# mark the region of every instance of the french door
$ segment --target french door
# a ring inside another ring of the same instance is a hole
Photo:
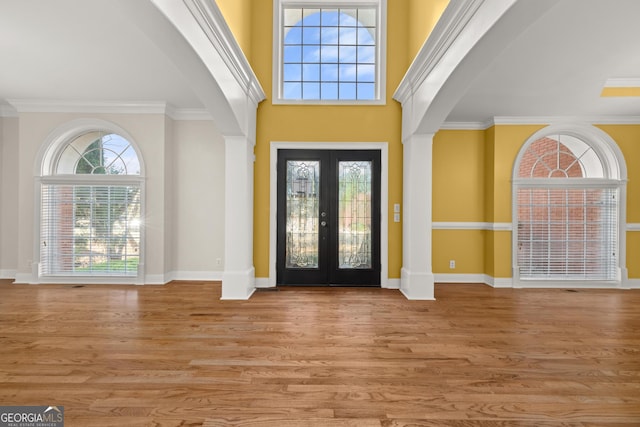
[[[380,150],[278,150],[277,189],[277,285],[339,285],[380,286]]]

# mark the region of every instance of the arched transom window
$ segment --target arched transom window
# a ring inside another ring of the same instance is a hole
[[[279,28],[275,35],[278,70],[274,75],[275,98],[276,102],[295,103],[345,103],[380,102],[384,95],[384,38],[386,0],[341,0],[329,3],[313,0],[294,1],[288,0],[279,0],[275,3],[279,6],[275,12],[275,28]]]
[[[619,180],[616,175],[618,169],[600,147],[574,135],[561,133],[547,135],[533,140],[523,148],[516,166],[514,179],[515,211],[515,249],[516,273],[520,280],[546,280],[615,281],[619,279]]]
[[[132,144],[124,137],[115,133],[99,131],[89,131],[73,137],[60,146],[48,169],[49,175],[42,177],[41,197],[40,272],[41,276],[137,276],[140,262],[141,230],[141,171],[139,158]]]

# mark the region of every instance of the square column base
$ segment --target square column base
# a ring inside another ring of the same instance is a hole
[[[223,273],[222,286],[222,293],[221,300],[248,300],[255,291],[255,270],[253,267],[243,271],[226,271]]]
[[[408,300],[435,300],[434,293],[434,275],[431,273],[414,273],[402,267],[401,274],[401,283],[400,290]]]

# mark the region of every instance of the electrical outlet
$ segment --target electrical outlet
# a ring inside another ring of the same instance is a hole
[[[449,264],[449,268],[451,269],[455,269],[456,265],[456,264],[455,260],[450,260]]]

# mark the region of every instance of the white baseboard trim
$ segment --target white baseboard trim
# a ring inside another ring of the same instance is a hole
[[[486,283],[486,276],[482,274],[455,274],[442,273],[438,274],[434,274],[434,278],[436,283]]]
[[[270,279],[268,278],[261,277],[255,279],[255,287],[258,288],[273,288],[276,287],[270,284]]]
[[[0,279],[15,279],[17,271],[15,270],[4,269],[0,270]]]
[[[513,279],[511,278],[496,278],[486,275],[485,274],[486,280],[486,284],[495,288],[513,288]]]
[[[173,271],[168,275],[170,279],[169,281],[175,280],[182,281],[222,281],[223,271]]]
[[[434,275],[436,283],[477,283],[484,284],[496,288],[509,288],[513,287],[513,282],[512,278],[497,278],[484,274],[453,274],[442,273]]]
[[[396,279],[398,278],[393,279],[389,278],[388,277],[386,285],[381,287],[388,289],[392,289],[399,290],[401,286],[401,279]]]
[[[640,279],[628,279],[627,281],[628,289],[640,289]]]
[[[19,284],[36,284],[39,282],[32,280],[34,279],[32,274],[28,273],[20,273],[16,272],[15,277],[14,283]]]
[[[171,273],[166,273],[168,274],[149,274],[145,275],[143,283],[145,285],[163,285],[167,283],[171,280],[170,277]]]

